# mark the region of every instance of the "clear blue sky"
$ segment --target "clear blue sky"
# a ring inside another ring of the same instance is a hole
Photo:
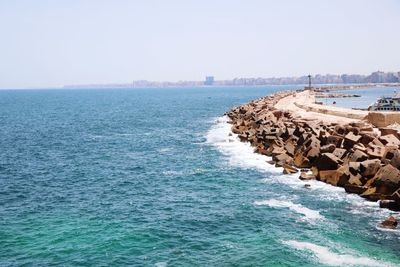
[[[73,0],[43,1],[1,0],[0,5],[0,88],[43,87],[58,86],[69,84],[128,82],[141,79],[154,80],[203,80],[205,75],[213,75],[218,79],[230,79],[236,77],[298,76],[310,73],[355,73],[366,74],[376,70],[400,71],[400,0],[340,0],[332,1],[310,0],[282,0],[278,1],[258,0],[111,0]]]

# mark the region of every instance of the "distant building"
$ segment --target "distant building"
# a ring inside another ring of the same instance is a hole
[[[213,85],[214,81],[214,76],[206,76],[206,78],[204,84],[205,85]]]

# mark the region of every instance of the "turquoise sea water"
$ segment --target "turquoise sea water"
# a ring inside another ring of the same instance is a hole
[[[0,266],[11,266],[256,266],[400,266],[400,231],[380,230],[376,225],[392,212],[378,208],[377,203],[367,202],[357,196],[346,194],[342,189],[312,181],[309,190],[296,176],[282,175],[282,170],[266,164],[266,157],[254,154],[250,146],[229,135],[229,126],[221,115],[232,107],[271,93],[283,87],[250,88],[133,89],[127,90],[0,90]]]

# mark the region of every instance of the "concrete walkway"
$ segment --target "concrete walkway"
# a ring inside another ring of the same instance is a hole
[[[278,102],[275,106],[276,108],[293,112],[298,117],[309,120],[322,121],[326,123],[339,123],[344,124],[354,122],[358,122],[364,119],[368,116],[368,111],[355,110],[330,106],[315,104],[315,97],[314,93],[306,89],[305,91],[293,94],[278,101]]]

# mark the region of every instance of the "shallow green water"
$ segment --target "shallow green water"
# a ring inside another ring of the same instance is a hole
[[[250,147],[229,136],[229,126],[221,115],[232,107],[270,93],[279,88],[194,88],[190,89],[80,90],[44,90],[0,91],[0,266],[44,266],[48,265],[85,266],[318,266],[326,265],[388,266],[400,264],[400,233],[396,231],[384,231],[375,226],[391,212],[378,209],[376,203],[366,202],[357,196],[345,194],[343,190],[315,182],[307,190],[296,176],[287,176],[264,162],[267,158],[253,153]]]

